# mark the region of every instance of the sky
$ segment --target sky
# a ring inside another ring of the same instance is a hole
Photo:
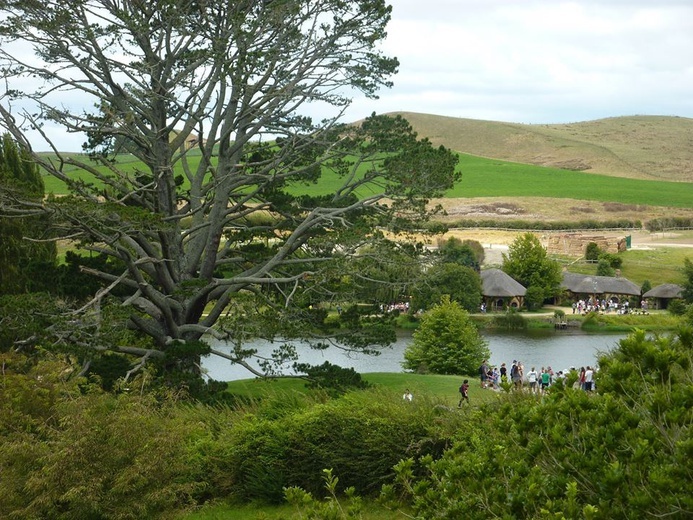
[[[409,111],[457,117],[519,123],[566,123],[629,115],[666,115],[693,117],[693,0],[391,0],[393,11],[383,51],[399,59],[400,67],[392,89],[381,91],[379,101],[357,99],[346,116],[357,119],[372,112]]]
[[[400,59],[399,72],[393,77],[394,87],[380,91],[378,101],[357,97],[344,116],[345,122],[355,121],[375,112],[409,111],[456,117],[520,123],[566,123],[629,115],[661,115],[693,117],[693,0],[390,0],[393,10],[387,38],[382,45],[385,54]],[[63,150],[79,150],[84,139],[48,129],[50,134],[57,137]]]

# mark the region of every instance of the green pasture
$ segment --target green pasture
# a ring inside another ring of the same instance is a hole
[[[459,169],[462,173],[462,179],[445,195],[452,198],[465,197],[495,197],[499,196],[565,198],[598,201],[614,201],[631,204],[690,208],[693,197],[693,183],[684,183],[657,181],[649,181],[615,177],[495,160],[460,153]]]
[[[450,198],[473,197],[529,197],[567,198],[607,202],[614,201],[630,204],[689,208],[693,197],[693,183],[683,183],[660,181],[650,181],[615,177],[495,160],[460,153],[459,169],[463,178],[445,195]],[[320,195],[332,192],[340,185],[340,180],[334,173],[326,171],[319,184],[302,184],[291,187],[291,191],[296,194]],[[144,165],[128,153],[118,157],[118,164],[126,171],[133,173],[140,171],[146,172]],[[63,183],[47,175],[44,179],[46,186],[46,192],[58,195],[68,193]],[[88,182],[93,180],[87,172],[74,168],[66,171],[75,178]],[[199,163],[200,155],[192,152],[186,159],[193,170]],[[178,173],[182,173],[182,166],[178,164]],[[105,167],[99,167],[100,171],[106,172]]]

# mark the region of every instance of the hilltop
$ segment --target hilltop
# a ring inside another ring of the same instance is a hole
[[[565,124],[527,124],[487,121],[408,112],[395,112],[408,120],[419,135],[428,138],[436,145],[443,145],[461,153],[527,164],[637,179],[693,182],[693,119],[669,116],[628,116]]]

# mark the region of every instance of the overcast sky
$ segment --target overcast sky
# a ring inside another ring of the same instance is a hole
[[[693,117],[693,0],[391,0],[393,13],[384,50],[400,60],[400,71],[394,78],[395,87],[381,93],[378,101],[357,100],[348,114],[352,120],[375,111],[379,113],[401,110],[468,118],[523,123],[563,123],[626,115],[671,115]]]
[[[383,48],[386,54],[400,59],[399,73],[393,77],[395,87],[380,92],[380,100],[355,99],[345,118],[347,122],[358,120],[374,112],[410,111],[458,117],[520,123],[564,123],[635,114],[693,117],[693,0],[393,0],[392,19]],[[80,150],[84,137],[47,129],[63,150]],[[36,149],[46,149],[45,145],[34,143]]]

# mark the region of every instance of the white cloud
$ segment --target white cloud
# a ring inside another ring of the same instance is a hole
[[[380,113],[398,110],[424,112],[455,116],[532,123],[556,123],[632,114],[657,114],[693,117],[693,105],[689,94],[693,89],[693,62],[689,61],[693,43],[693,2],[685,0],[581,0],[577,1],[513,0],[393,0],[393,18],[383,47],[386,53],[397,56],[402,64],[393,89],[380,92],[380,101],[357,100],[348,115],[357,118],[373,111]]]

